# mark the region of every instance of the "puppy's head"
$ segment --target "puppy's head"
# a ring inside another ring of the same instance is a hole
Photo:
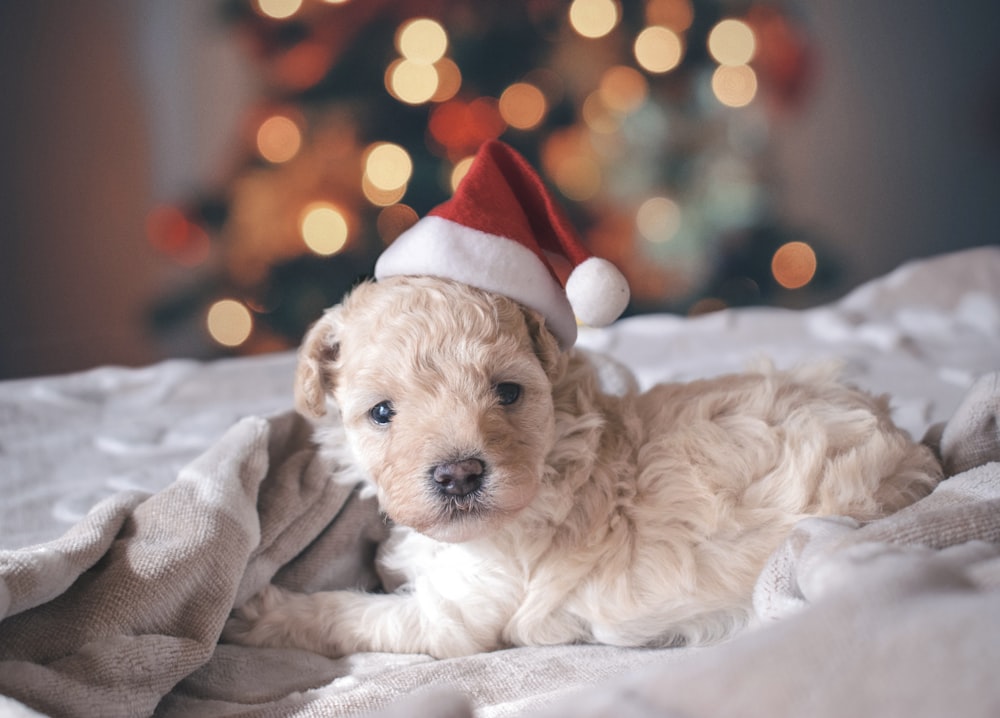
[[[529,505],[538,489],[546,454],[553,441],[554,421],[551,380],[563,362],[556,341],[536,314],[509,299],[453,282],[425,277],[398,277],[361,285],[313,326],[302,345],[296,385],[297,406],[302,413],[316,417],[326,413],[328,396],[338,405],[353,455],[376,487],[382,509],[394,520],[442,541],[465,541],[487,533]]]

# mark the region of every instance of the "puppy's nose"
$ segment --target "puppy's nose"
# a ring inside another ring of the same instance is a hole
[[[432,472],[432,477],[437,484],[441,492],[450,496],[464,497],[478,490],[482,485],[485,467],[481,459],[469,458],[461,461],[445,463],[435,466]]]

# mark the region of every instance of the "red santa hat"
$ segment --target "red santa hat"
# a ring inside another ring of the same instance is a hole
[[[620,316],[630,299],[626,278],[608,261],[591,255],[582,245],[568,219],[537,173],[521,155],[501,141],[488,141],[480,149],[453,197],[435,208],[395,240],[381,255],[375,266],[375,279],[404,275],[426,275],[450,279],[509,297],[540,313],[564,350],[574,345],[577,334],[577,320],[592,326],[606,326]],[[573,268],[564,288],[545,253],[564,257]]]

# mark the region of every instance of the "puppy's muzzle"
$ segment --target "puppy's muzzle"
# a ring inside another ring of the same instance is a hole
[[[434,467],[431,472],[432,478],[441,494],[452,497],[466,497],[476,492],[482,487],[485,473],[485,467],[484,462],[476,458],[469,458],[454,462],[443,463]]]

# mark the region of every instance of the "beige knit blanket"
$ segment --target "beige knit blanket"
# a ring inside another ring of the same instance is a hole
[[[330,472],[308,440],[308,426],[294,414],[243,420],[159,493],[123,492],[105,501],[61,538],[46,544],[0,553],[0,716],[351,716],[373,711],[414,718],[479,715],[617,716],[838,715],[1000,715],[1000,433],[1000,374],[982,378],[936,440],[951,475],[931,496],[898,514],[865,526],[837,518],[804,522],[773,556],[758,583],[755,600],[762,624],[729,643],[705,649],[635,650],[590,646],[515,649],[440,662],[423,656],[368,654],[332,660],[305,652],[216,645],[229,610],[271,580],[302,590],[376,586],[371,561],[385,528],[373,502],[329,480]]]

